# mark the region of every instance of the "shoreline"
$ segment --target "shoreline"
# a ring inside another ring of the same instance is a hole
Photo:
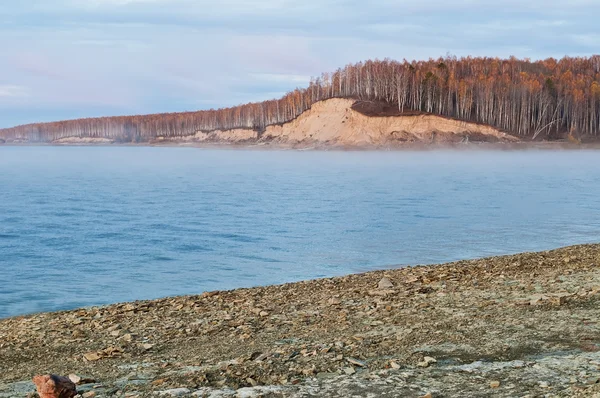
[[[202,293],[196,296],[181,296],[65,311],[21,316],[0,320],[0,398],[19,396],[31,390],[31,377],[38,373],[77,374],[95,380],[79,387],[81,392],[93,392],[95,397],[196,396],[245,396],[296,397],[400,394],[407,397],[472,395],[485,396],[521,396],[528,393],[589,397],[600,393],[600,244],[588,244],[535,253],[525,253],[442,264],[390,269],[280,285]]]
[[[210,149],[224,150],[228,149],[235,150],[311,151],[326,152],[330,151],[357,152],[384,152],[427,151],[460,151],[464,152],[475,151],[565,151],[596,150],[600,149],[600,142],[576,144],[565,142],[544,142],[482,143],[432,144],[422,143],[384,146],[378,145],[352,146],[303,143],[290,144],[256,143],[190,142],[164,141],[162,142],[128,143],[12,143],[0,143],[0,148],[5,147],[153,147]]]

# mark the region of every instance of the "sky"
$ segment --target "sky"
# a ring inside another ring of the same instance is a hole
[[[540,59],[549,57],[584,56],[600,53],[600,0],[497,0],[493,1],[459,0],[217,0],[0,0],[0,128],[27,123],[87,117],[183,111],[217,108],[279,97],[294,88],[306,86],[312,77],[366,59],[429,59],[449,54]]]

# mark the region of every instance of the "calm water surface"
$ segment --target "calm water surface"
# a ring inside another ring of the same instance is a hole
[[[397,265],[412,265],[559,247],[570,244],[600,241],[600,152],[319,152],[206,150],[190,148],[114,147],[0,147],[0,317],[100,304],[325,277]]]

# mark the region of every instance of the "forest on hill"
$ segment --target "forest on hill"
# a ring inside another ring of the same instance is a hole
[[[48,142],[67,137],[90,137],[105,138],[126,142],[138,142],[151,140],[156,137],[173,137],[190,135],[200,131],[224,130],[238,128],[262,131],[269,125],[285,123],[296,118],[318,101],[333,98],[352,98],[382,102],[395,106],[400,114],[422,112],[473,122],[487,124],[515,135],[532,139],[561,137],[568,133],[578,137],[600,137],[600,54],[589,57],[566,57],[559,60],[551,58],[538,61],[524,60],[513,57],[508,59],[467,57],[459,58],[452,56],[424,61],[371,60],[349,65],[313,79],[307,87],[294,90],[281,98],[215,110],[146,115],[93,118],[25,125],[0,130],[0,137],[9,140],[20,140]]]

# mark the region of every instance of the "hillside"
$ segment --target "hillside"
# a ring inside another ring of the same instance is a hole
[[[433,115],[424,114],[405,116],[367,116],[354,109],[355,101],[344,99],[331,99],[314,104],[312,108],[293,121],[280,125],[268,126],[261,139],[292,143],[310,142],[348,146],[360,146],[381,145],[399,143],[454,143],[467,141],[502,142],[518,141],[516,139],[492,127],[466,122],[448,119]]]
[[[409,113],[405,115],[379,116],[369,116],[364,114],[366,104],[368,109],[379,108],[376,104],[367,104],[348,99],[329,99],[315,103],[312,107],[290,122],[267,126],[262,132],[254,129],[239,129],[206,131],[199,131],[192,135],[181,137],[158,136],[150,143],[199,143],[292,146],[296,145],[305,146],[364,147],[392,146],[407,144],[451,144],[465,142],[515,142],[519,140],[490,126],[466,122],[423,113]],[[52,141],[58,144],[107,144],[115,141],[104,138],[89,138],[71,137]]]
[[[192,136],[209,132],[209,137],[219,137],[227,131],[228,140],[248,134],[247,139],[259,139],[275,126],[294,121],[317,103],[330,99],[351,99],[385,104],[399,115],[419,115],[423,113],[490,126],[499,131],[505,131],[525,139],[556,139],[568,136],[578,139],[596,140],[600,135],[600,55],[589,57],[553,59],[538,61],[490,58],[465,58],[447,57],[425,61],[399,62],[390,60],[358,62],[312,80],[308,87],[295,90],[278,99],[215,110],[164,114],[95,118],[25,125],[0,130],[0,139],[10,142],[54,142],[58,140],[78,138],[87,143],[105,139],[116,142],[148,142],[161,137],[169,139]],[[380,133],[370,130],[365,133],[371,137]],[[245,129],[256,131],[255,137]],[[435,132],[437,125],[428,132]]]

